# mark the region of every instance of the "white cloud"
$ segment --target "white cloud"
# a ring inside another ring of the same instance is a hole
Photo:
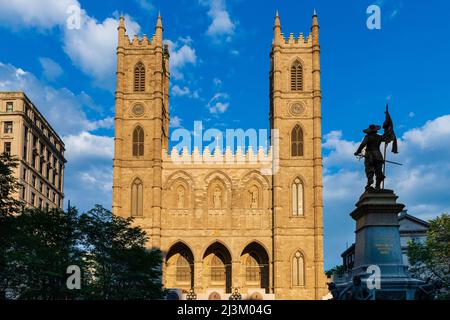
[[[175,42],[168,40],[164,41],[169,45],[170,61],[171,75],[177,80],[183,79],[183,75],[181,69],[189,64],[196,65],[197,61],[197,57],[195,49],[190,46],[191,40],[188,36],[188,38],[180,38]]]
[[[43,30],[53,28],[60,25],[63,25],[69,16],[68,9],[71,6],[79,6],[79,2],[76,0],[0,0],[0,23],[5,26],[9,26],[15,29],[30,28],[35,28]]]
[[[51,81],[53,81],[60,77],[63,73],[63,71],[60,65],[52,59],[44,57],[38,58],[43,70],[44,77]]]
[[[151,0],[135,0],[141,8],[149,11],[153,11],[154,9],[154,5],[153,5]]]
[[[90,76],[95,80],[94,84],[100,87],[108,89],[112,89],[114,85],[115,81],[116,55],[118,18],[107,18],[101,23],[97,22],[94,18],[84,15],[82,21],[81,29],[65,29],[64,34],[64,50],[75,65],[79,66],[84,73]],[[125,16],[126,22],[127,34],[131,37],[140,32],[140,26],[128,16]]]
[[[421,127],[409,130],[399,140],[399,155],[394,155],[389,152],[388,160],[403,163],[403,166],[387,165],[387,171],[386,188],[394,190],[399,197],[399,202],[404,203],[411,214],[423,219],[430,219],[444,212],[450,212],[450,194],[446,183],[450,178],[450,149],[447,144],[450,139],[450,115],[446,115],[428,122]],[[363,191],[366,181],[363,162],[358,162],[353,155],[359,143],[343,139],[342,131],[334,131],[324,136],[323,150],[329,154],[324,159],[324,197],[325,211],[324,218],[326,238],[325,243],[326,256],[336,264],[340,261],[339,253],[345,249],[345,242],[354,242],[354,222],[349,216],[359,196]]]
[[[173,128],[177,128],[181,127],[181,125],[182,119],[177,116],[173,116],[175,117],[171,117],[170,122],[170,126]]]
[[[231,40],[231,37],[234,33],[235,27],[235,23],[231,20],[230,15],[227,10],[225,0],[203,0],[199,1],[204,5],[209,7],[208,15],[211,19],[211,23],[208,28],[207,33],[208,35],[217,39],[217,37],[226,36],[226,40]]]
[[[106,127],[109,120],[99,121],[92,121],[88,119],[82,107],[91,107],[93,104],[92,99],[84,92],[77,94],[66,88],[54,88],[42,82],[34,75],[12,65],[0,63],[0,91],[24,91],[29,97],[57,132],[62,135],[77,133],[84,130],[91,130],[102,127]]]
[[[66,156],[69,161],[76,161],[82,159],[85,161],[88,159],[112,159],[114,154],[114,138],[106,136],[97,136],[85,131],[79,133],[81,134],[64,136],[63,139],[65,143],[66,147]]]
[[[172,96],[176,97],[177,96],[182,97],[187,96],[187,97],[196,99],[199,98],[199,94],[198,91],[194,91],[192,92],[188,87],[184,86],[185,87],[181,87],[178,85],[174,85],[171,90]]]
[[[111,17],[99,22],[80,7],[79,1],[75,0],[0,0],[0,23],[13,29],[36,28],[45,30],[58,27],[62,32],[63,49],[76,67],[80,69],[94,80],[94,85],[106,89],[113,90],[115,77],[118,17]],[[140,26],[130,16],[125,16],[128,35],[132,37],[140,31]],[[71,22],[74,12],[70,8],[78,6],[80,17],[76,19],[80,24],[79,28],[68,28],[67,24]]]
[[[230,105],[228,101],[230,96],[226,93],[221,93],[223,92],[219,93],[216,93],[213,97],[209,102],[207,106],[211,114],[221,114],[225,112],[226,112]]]
[[[229,103],[226,103],[218,102],[214,104],[209,108],[211,114],[224,113],[229,107]]]

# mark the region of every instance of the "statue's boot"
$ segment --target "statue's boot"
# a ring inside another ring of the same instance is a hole
[[[380,190],[381,188],[381,183],[385,180],[385,176],[383,175],[382,177],[378,178],[377,177],[376,184],[376,190]]]

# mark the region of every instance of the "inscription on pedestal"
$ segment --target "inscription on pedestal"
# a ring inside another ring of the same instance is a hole
[[[377,250],[380,255],[390,255],[392,252],[394,247],[393,244],[394,238],[390,236],[380,236],[375,239],[375,241],[374,246]]]

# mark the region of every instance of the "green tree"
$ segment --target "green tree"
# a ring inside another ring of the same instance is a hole
[[[11,156],[8,154],[4,153],[0,155],[0,219],[17,213],[19,212],[22,205],[21,201],[15,199],[14,195],[18,190],[20,186],[17,180],[14,176],[14,170],[18,167],[18,162],[17,158]]]
[[[67,212],[55,209],[51,210],[27,209],[15,217],[10,217],[10,227],[12,231],[9,237],[5,256],[6,266],[1,276],[4,289],[9,289],[15,298],[24,299],[48,300],[77,298],[78,292],[67,288],[66,284],[67,276],[67,266],[74,265],[82,266],[83,262],[81,258],[81,250],[77,245],[80,237],[78,229],[77,213],[74,209]]]
[[[411,266],[410,271],[413,275],[419,278],[432,280],[441,282],[446,288],[450,288],[450,214],[443,214],[442,216],[430,221],[430,226],[427,235],[427,240],[423,243],[412,241],[408,242],[408,250],[407,252],[409,260]]]
[[[5,290],[3,289],[5,286],[3,274],[5,273],[6,263],[5,259],[7,247],[12,231],[10,223],[12,216],[20,212],[21,204],[14,196],[20,186],[17,180],[14,176],[14,171],[18,165],[17,159],[5,153],[0,154],[0,300],[5,298]]]
[[[85,294],[88,299],[111,299],[115,300],[134,299],[157,299],[161,297],[161,252],[157,250],[150,250],[145,247],[148,237],[139,227],[132,227],[133,218],[125,219],[114,215],[108,210],[100,206],[97,206],[92,210],[80,217],[80,229],[83,236],[82,245],[85,251],[84,258],[86,265],[86,276],[87,280]]]

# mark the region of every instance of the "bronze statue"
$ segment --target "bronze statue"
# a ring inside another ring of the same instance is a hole
[[[364,139],[355,153],[355,156],[364,157],[365,159],[365,172],[367,177],[367,181],[366,190],[371,189],[374,182],[374,175],[376,178],[376,184],[375,189],[379,190],[381,187],[381,183],[384,181],[385,177],[383,173],[383,167],[384,161],[383,156],[380,150],[381,143],[385,141],[385,137],[377,133],[382,127],[377,125],[372,124],[366,129],[362,131],[367,134]],[[362,152],[365,147],[365,153],[363,156]]]
[[[374,296],[373,295],[362,282],[360,276],[356,275],[352,278],[352,283],[350,284],[340,292],[339,291],[339,296],[338,300],[372,300]]]
[[[394,131],[394,127],[392,119],[389,113],[389,107],[387,104],[385,113],[386,119],[383,125],[384,133],[382,136],[377,133],[382,127],[373,124],[363,131],[366,135],[364,139],[354,155],[360,158],[365,158],[365,171],[367,179],[366,191],[370,191],[374,182],[374,175],[376,178],[376,182],[375,189],[377,190],[384,189],[385,172],[386,168],[386,163],[389,163],[402,166],[402,164],[395,162],[386,160],[386,156],[387,146],[392,142],[392,152],[397,155],[398,151],[397,138]],[[380,150],[381,142],[384,142],[384,158]],[[363,149],[365,149],[365,154],[362,154]]]

